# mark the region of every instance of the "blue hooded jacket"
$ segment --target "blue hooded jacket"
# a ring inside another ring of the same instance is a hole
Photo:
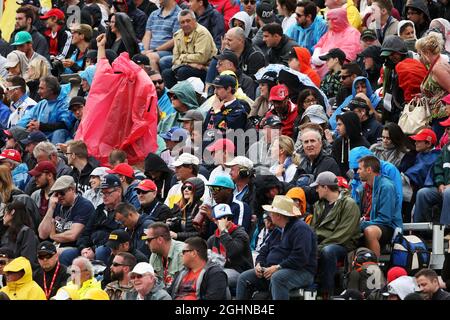
[[[409,167],[405,172],[405,174],[410,180],[415,187],[418,188],[434,186],[433,175],[433,168],[437,158],[442,151],[434,149],[429,152],[421,152],[416,155],[416,160],[413,166]]]
[[[321,16],[317,15],[312,23],[309,27],[305,28],[301,27],[297,23],[293,25],[286,31],[286,35],[292,39],[301,46],[307,48],[312,55],[314,51],[314,46],[318,43],[319,39],[327,32],[328,28],[326,22]]]
[[[329,120],[330,127],[334,130],[336,129],[336,116],[342,113],[342,109],[348,105],[352,99],[354,99],[357,93],[356,91],[356,87],[355,86],[358,81],[363,80],[365,81],[366,85],[366,94],[370,101],[373,107],[375,109],[381,100],[381,99],[373,90],[368,79],[365,77],[360,76],[355,78],[352,85],[352,94],[346,98],[342,104],[336,109],[332,115]]]
[[[30,109],[28,109],[22,118],[17,124],[18,126],[26,128],[28,124],[31,120],[35,119],[43,123],[49,123],[64,122],[68,130],[71,128],[74,118],[72,114],[68,109],[69,103],[69,95],[71,88],[71,84],[61,85],[61,90],[59,95],[56,100],[48,101],[47,99],[43,99]]]
[[[402,179],[399,170],[391,163],[386,161],[380,160],[381,164],[381,175],[386,176],[390,178],[395,187],[395,195],[401,211],[401,205],[403,200],[403,196]],[[362,157],[371,155],[372,157],[374,154],[368,148],[364,147],[356,147],[350,150],[349,159],[349,169],[358,169],[358,162]],[[358,203],[360,203],[360,193],[359,193],[362,189],[362,183],[359,178],[359,177],[356,173],[354,177],[350,182],[351,190],[352,188],[351,194],[352,198]]]

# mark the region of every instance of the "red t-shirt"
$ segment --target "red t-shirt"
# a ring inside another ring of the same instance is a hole
[[[184,276],[184,277],[181,281],[178,291],[176,295],[175,300],[198,300],[198,298],[196,294],[197,288],[196,286],[198,278],[202,269],[201,269],[196,272],[190,271]]]

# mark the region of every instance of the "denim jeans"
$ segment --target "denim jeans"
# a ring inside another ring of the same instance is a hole
[[[197,77],[204,81],[206,74],[206,70],[201,70],[188,66],[182,66],[175,70],[177,71],[172,71],[170,68],[163,71],[162,76],[166,87],[170,89],[179,81],[183,81],[191,77]]]
[[[322,249],[319,253],[319,273],[321,281],[321,286],[322,290],[327,292],[331,295],[333,294],[334,286],[334,279],[336,272],[337,262],[342,260],[346,258],[347,254],[346,248],[338,244],[331,244],[322,248]]]
[[[79,251],[77,248],[69,248],[71,249],[67,249],[60,253],[59,258],[60,263],[68,267],[72,265],[72,261],[79,256],[80,256]]]
[[[251,298],[252,291],[258,290],[261,291],[269,289],[273,300],[289,300],[289,290],[296,288],[305,288],[310,286],[314,280],[314,275],[307,271],[303,270],[283,269],[279,270],[272,274],[271,280],[267,280],[264,278],[260,278],[256,277],[255,270],[251,269],[244,272],[239,276],[237,285],[236,296],[236,300],[247,300]]]
[[[440,218],[440,224],[445,225],[450,225],[450,188],[445,189],[443,193],[441,194],[436,187],[427,187],[419,190],[417,194],[416,199],[413,218],[414,222],[426,222],[425,220],[427,210],[431,209],[432,206],[442,204],[442,208]]]
[[[171,69],[172,65],[173,57],[171,52],[169,55],[165,55],[161,56],[160,54],[160,59],[159,64],[161,74],[164,70]]]
[[[109,247],[105,246],[100,246],[95,249],[95,260],[99,260],[105,263],[105,265],[107,265],[111,255],[111,250]]]

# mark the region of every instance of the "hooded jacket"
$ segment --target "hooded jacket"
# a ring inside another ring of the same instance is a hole
[[[195,109],[199,108],[195,90],[192,85],[187,81],[181,81],[172,87],[168,92],[175,94],[178,98],[189,110]],[[158,133],[164,133],[168,131],[173,127],[178,125],[178,119],[184,115],[177,111],[169,115],[163,120],[158,124]]]
[[[244,23],[245,27],[244,31],[246,38],[250,38],[249,37],[252,27],[252,21],[250,16],[244,11],[240,11],[233,15],[233,16],[229,21],[229,28],[233,28],[234,21],[235,19],[240,21]]]
[[[329,123],[332,130],[336,129],[336,116],[342,114],[344,107],[347,107],[351,100],[355,98],[357,93],[356,90],[356,83],[364,79],[366,86],[366,95],[369,99],[374,109],[376,109],[381,100],[381,99],[373,90],[369,81],[366,77],[359,76],[354,79],[352,86],[352,94],[346,98],[342,104],[335,110],[330,118]]]
[[[296,23],[296,24],[290,27],[286,33],[286,35],[295,41],[301,46],[307,48],[311,54],[314,52],[314,47],[318,42],[322,36],[326,33],[328,28],[325,20],[321,16],[317,15],[311,25],[305,28],[304,28]]]
[[[414,165],[409,167],[404,173],[410,179],[411,185],[415,187],[417,190],[423,187],[430,187],[434,186],[434,182],[432,177],[433,171],[433,167],[435,164],[438,157],[441,153],[441,150],[434,149],[428,152],[421,152],[417,153],[416,158]]]
[[[7,248],[13,252],[15,257],[24,257],[28,259],[33,269],[36,269],[39,265],[37,259],[37,250],[39,245],[39,241],[34,230],[24,224],[18,233],[15,242],[10,237],[10,233],[8,228],[1,238],[0,246],[2,249]]]
[[[385,176],[389,177],[394,184],[395,188],[396,196],[398,203],[402,203],[403,199],[403,195],[402,178],[399,171],[396,166],[391,163],[386,161],[380,160],[381,166],[381,174]],[[370,150],[365,147],[355,147],[350,152],[350,157],[349,166],[351,170],[358,169],[358,162],[362,157],[370,155],[374,155]],[[360,201],[359,194],[358,190],[362,187],[362,183],[357,174],[355,174],[354,178],[350,180],[351,192],[352,197],[358,204]]]
[[[325,209],[325,204],[327,200],[320,200],[314,204],[314,212],[311,224],[311,227],[317,235],[318,247],[319,251],[329,244],[338,244],[343,246],[349,251],[353,250],[357,247],[357,243],[360,236],[359,226],[360,214],[359,208],[353,199],[345,193],[340,193],[339,197],[332,208],[324,218],[321,218]]]
[[[430,15],[429,10],[427,4],[427,2],[423,0],[408,0],[405,5],[404,8],[404,12],[403,16],[407,17],[406,16],[406,12],[407,14],[408,7],[413,8],[420,11],[424,13],[425,17],[425,21],[423,25],[418,26],[418,25],[414,26],[416,27],[416,31],[418,38],[419,38],[423,37],[426,32],[427,31],[430,20]]]
[[[307,75],[311,80],[317,87],[320,87],[320,78],[316,71],[314,71],[311,67],[311,55],[309,51],[305,48],[299,47],[294,47],[295,52],[297,56],[298,60],[300,64],[300,72]]]
[[[38,102],[34,107],[27,111],[20,121],[16,125],[26,128],[29,122],[33,119],[37,120],[42,124],[54,124],[60,122],[64,124],[66,129],[70,130],[74,117],[68,109],[69,101],[69,95],[71,88],[70,84],[61,85],[61,91],[56,99],[51,101],[44,99]]]
[[[221,45],[222,39],[225,33],[224,17],[210,4],[208,2],[208,6],[205,9],[204,13],[200,16],[197,17],[197,22],[209,30],[213,38],[217,48],[220,49]]]
[[[372,89],[379,87],[378,81],[380,77],[380,71],[383,65],[384,59],[380,56],[381,52],[381,46],[371,45],[364,50],[358,57],[357,61],[360,65],[362,69],[366,71],[368,79],[371,85]],[[374,63],[373,67],[370,69],[365,69],[364,64],[364,60],[363,62],[364,57],[369,57],[373,59]]]
[[[341,173],[340,175],[346,177],[349,169],[349,156],[350,150],[356,147],[363,146],[368,148],[371,146],[362,134],[361,124],[359,118],[355,113],[351,112],[346,112],[338,116],[342,121],[345,127],[346,135],[345,137],[340,137],[333,143],[332,154],[338,164],[340,168]]]
[[[13,282],[9,282],[6,287],[3,287],[0,291],[6,293],[11,300],[46,300],[45,294],[41,287],[32,279],[32,271],[30,262],[26,258],[22,257],[18,257],[10,262],[9,264],[4,267],[4,272],[17,272],[22,270],[25,272],[23,277]]]
[[[407,49],[415,52],[416,51],[415,46],[417,39],[416,31],[414,23],[410,20],[400,20],[397,26],[397,35],[401,36],[400,35],[400,31],[405,24],[410,25],[413,29],[414,35],[414,39],[412,39],[404,40],[405,43],[407,47]]]
[[[228,285],[227,276],[222,267],[210,261],[208,261],[204,268],[201,271],[197,279],[196,286],[196,295],[198,300],[227,300]],[[170,289],[172,299],[176,298],[181,282],[190,270],[185,268],[177,274],[174,280],[173,285]]]
[[[268,63],[271,64],[282,64],[286,66],[288,66],[289,55],[293,48],[297,46],[298,46],[298,44],[285,35],[283,35],[279,43],[276,47],[269,48],[267,56],[268,56]]]
[[[236,13],[240,11],[240,9],[239,2],[235,0],[213,0],[208,2],[222,15],[224,20],[225,31],[227,31],[229,27],[229,23],[231,19]]]
[[[147,20],[147,17],[145,13],[136,7],[133,0],[126,0],[127,10],[124,12],[131,18],[134,30],[137,38],[140,40],[142,39],[145,33],[145,29]],[[113,5],[116,10],[116,12],[120,12],[119,8],[115,2],[113,2]]]
[[[150,177],[150,171],[156,171],[162,173],[160,178],[153,180],[157,186],[157,191],[158,197],[160,201],[164,201],[170,189],[172,180],[174,173],[171,169],[169,169],[167,165],[162,158],[157,155],[153,153],[149,153],[145,159],[144,163],[145,173],[147,177]]]

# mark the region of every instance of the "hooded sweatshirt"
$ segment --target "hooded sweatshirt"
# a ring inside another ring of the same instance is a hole
[[[370,145],[367,141],[362,134],[361,124],[358,116],[353,112],[346,112],[338,116],[342,121],[345,127],[346,134],[345,137],[341,137],[337,138],[333,144],[332,150],[332,154],[339,166],[341,172],[341,176],[346,176],[349,169],[349,156],[350,150],[356,147],[361,146],[370,147]]]
[[[189,110],[196,109],[199,107],[194,87],[187,81],[181,81],[172,87],[168,92],[175,94],[178,98]],[[165,133],[178,124],[178,119],[182,117],[185,114],[178,111],[169,115],[163,120],[159,122],[158,127],[158,134]]]
[[[400,20],[397,27],[397,33],[400,37],[400,32],[401,28],[405,25],[409,25],[412,26],[414,33],[414,39],[412,39],[404,40],[405,43],[407,47],[407,49],[415,52],[416,51],[415,46],[417,39],[416,31],[414,23],[410,20]]]
[[[447,20],[442,18],[438,18],[433,20],[430,22],[430,28],[432,27],[434,28],[438,28],[442,34],[443,34],[445,43],[444,47],[446,52],[450,54],[450,22]]]
[[[294,47],[295,52],[297,56],[298,60],[300,64],[300,72],[307,75],[311,80],[317,87],[320,87],[320,78],[317,72],[312,69],[311,66],[311,55],[309,51],[305,48],[299,47]]]
[[[311,25],[305,28],[304,28],[296,23],[287,30],[286,35],[295,41],[301,46],[307,48],[311,54],[314,52],[314,47],[325,33],[326,33],[328,28],[325,20],[321,16],[317,15]]]
[[[20,257],[13,260],[7,265],[4,268],[4,272],[17,272],[22,270],[25,272],[23,277],[13,282],[9,282],[6,287],[3,287],[0,291],[6,293],[11,300],[46,300],[45,294],[41,287],[32,279],[32,271],[30,262],[25,257]]]
[[[342,104],[335,110],[329,121],[330,125],[330,126],[334,131],[336,128],[336,116],[342,113],[343,111],[342,109],[348,105],[352,99],[354,99],[357,93],[356,90],[356,83],[360,81],[360,80],[364,80],[366,85],[366,96],[369,98],[372,105],[374,109],[376,109],[381,100],[381,99],[373,90],[368,79],[365,77],[360,76],[355,78],[352,85],[352,94],[346,98]]]
[[[246,38],[248,38],[250,34],[252,27],[252,21],[250,16],[244,11],[240,11],[233,15],[229,22],[229,28],[233,28],[234,27],[233,24],[235,19],[240,21],[244,23],[245,25],[245,27],[244,31]]]
[[[425,20],[423,25],[415,25],[416,33],[418,37],[419,38],[423,37],[426,32],[427,31],[430,20],[430,15],[429,10],[427,4],[427,2],[423,0],[408,0],[405,6],[404,7],[404,11],[403,16],[406,17],[406,12],[407,14],[408,7],[413,8],[422,12],[425,14]]]
[[[133,0],[126,0],[127,10],[124,12],[131,18],[133,26],[137,39],[141,40],[144,36],[147,19],[147,17],[145,13],[141,10],[137,8],[136,7]],[[115,2],[113,2],[114,7],[116,10],[116,12],[120,12]]]
[[[170,189],[171,185],[172,178],[175,173],[170,169],[169,169],[167,165],[162,158],[157,155],[153,153],[149,153],[145,159],[144,163],[146,176],[149,176],[149,172],[152,171],[162,172],[160,179],[154,180],[154,181],[157,186],[157,195],[160,201],[164,201]]]

